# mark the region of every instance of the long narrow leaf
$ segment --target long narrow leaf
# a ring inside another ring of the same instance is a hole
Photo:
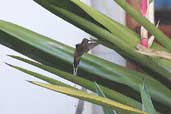
[[[115,50],[123,56],[142,65],[147,67],[151,70],[156,73],[156,72],[168,80],[171,80],[171,76],[170,69],[167,68],[171,67],[171,62],[167,60],[163,60],[161,59],[148,57],[137,53],[136,51],[135,53],[135,48],[131,48],[130,46],[126,45],[128,41],[126,42],[122,41],[124,40],[120,38],[117,37],[119,36],[115,36],[108,31],[103,28],[98,26],[94,23],[91,22],[85,18],[80,16],[78,13],[73,12],[69,11],[69,10],[61,5],[57,4],[62,0],[53,1],[55,0],[34,0],[38,3],[56,15],[62,18],[89,33],[95,36],[100,40],[102,44]],[[129,34],[128,36],[123,34],[125,37],[125,39],[129,39]],[[68,0],[67,2],[63,2],[63,4],[65,7],[65,4],[69,2]],[[131,40],[133,43],[134,41],[133,39],[133,41]],[[164,66],[168,66],[168,67],[164,67]],[[117,27],[116,29],[118,29]]]
[[[38,82],[30,82],[32,83],[39,86],[52,90],[58,92],[74,97],[84,100],[97,104],[104,106],[105,106],[115,109],[115,108],[119,108],[125,110],[131,111],[132,112],[136,112],[142,114],[147,114],[144,112],[139,110],[126,105],[121,104],[117,102],[113,101],[109,99],[98,96],[91,94],[87,94],[89,93],[84,92],[69,88],[65,87],[57,86],[49,84],[42,83]]]
[[[149,114],[157,114],[152,102],[151,98],[149,94],[148,89],[145,84],[144,82],[141,89],[141,95],[143,107],[143,111],[147,112]]]
[[[97,11],[89,6],[78,0],[70,0],[77,5],[83,10],[90,16],[95,20],[106,28],[115,35],[119,37],[118,38],[122,39],[122,40],[131,46],[135,47],[135,44],[138,43],[138,39],[136,34],[132,33],[127,29],[124,27],[120,25],[116,22],[113,20],[112,20],[106,16],[101,14],[101,13]],[[125,36],[129,36],[129,41],[127,37],[126,39]]]
[[[114,78],[110,78],[115,82],[116,80],[115,81],[112,79],[116,79],[118,77],[120,77],[123,83],[124,84],[128,83],[130,86],[131,87],[136,90],[139,91],[139,85],[143,83],[143,79],[146,79],[147,81],[148,87],[149,85],[150,94],[154,99],[155,100],[165,104],[165,103],[170,104],[170,102],[171,98],[170,100],[171,93],[169,89],[168,89],[159,82],[155,80],[145,76],[142,74],[136,73],[132,71],[126,72],[128,73],[122,72],[119,70],[118,70],[120,75],[119,75]],[[40,68],[57,75],[61,76],[66,79],[73,77],[73,75],[62,71],[59,71],[59,70],[52,67],[47,66],[45,65],[39,64],[29,60],[21,58],[21,57],[14,56],[10,56],[14,58],[25,62]],[[129,74],[129,73],[131,74],[127,77],[124,76]],[[133,76],[134,73],[135,77],[133,78],[130,77]],[[162,102],[158,99],[163,99],[162,101]],[[136,81],[137,83],[137,84],[135,83]],[[132,85],[132,86],[130,85],[131,83]],[[164,99],[165,102],[163,102]]]
[[[78,77],[72,77],[77,79],[73,79],[75,80],[79,80],[80,83],[76,83],[87,88],[88,89],[89,89],[95,92],[96,90],[96,93],[98,88],[99,92],[99,94],[104,96],[107,97],[108,97],[116,101],[121,101],[121,102],[130,106],[137,107],[135,108],[141,109],[141,108],[140,104],[136,101],[121,94],[113,90],[111,90],[107,88],[100,85],[99,85],[94,88],[92,82],[93,84],[93,82],[83,79],[86,84],[88,85],[83,84],[79,84],[83,81],[76,78]],[[69,87],[75,89],[76,89],[71,86],[59,81],[52,78],[50,78],[44,75],[28,70],[27,70],[23,68],[8,64],[6,64],[16,69],[32,76],[47,82],[51,84],[60,86]],[[122,111],[118,109],[115,109],[119,112],[123,114],[128,114],[131,112],[126,111]],[[112,112],[112,111],[105,108],[105,112],[109,113]],[[75,82],[77,81],[73,81],[72,80],[70,81]],[[108,96],[105,96],[105,92],[106,94]],[[130,113],[133,114],[133,112]],[[123,100],[120,100],[121,99]]]
[[[132,47],[135,48],[135,47],[140,41],[140,35],[139,35],[127,27],[108,17],[97,11],[89,6],[78,0],[70,0],[78,6],[80,7],[80,10],[84,10],[85,12],[97,22],[102,25],[115,35],[119,38],[121,39]],[[159,45],[154,42],[153,47],[153,48],[157,47],[162,50],[164,50],[164,48],[163,48]],[[129,36],[129,38],[125,38],[125,36]]]
[[[8,65],[11,67],[15,68],[16,69],[32,76],[47,82],[51,84],[60,86],[69,87],[75,89],[77,89],[69,85],[54,79],[38,73],[32,71],[16,66],[6,63]],[[113,92],[113,90],[111,90],[105,87],[99,85],[99,87],[102,87],[105,92],[111,92],[109,93],[113,96],[112,99],[114,98],[116,101],[120,101],[115,99],[119,99],[121,98],[116,98],[116,96],[123,98],[124,97],[129,100],[131,98],[129,98],[117,92]],[[88,86],[81,84],[79,85],[83,86],[82,85],[88,89],[94,91],[95,93],[95,91],[94,87],[91,86],[93,82],[83,79],[86,84],[91,84]],[[126,112],[122,111],[122,114],[128,114],[131,112]],[[72,78],[76,78],[77,81],[77,77],[76,76]],[[135,107],[139,108],[141,107],[137,106]],[[127,104],[131,106],[129,103]],[[136,100],[135,103],[136,101],[138,105],[138,103]],[[71,81],[73,82],[72,79]],[[110,91],[105,91],[108,90]],[[132,100],[134,101],[133,98]],[[80,82],[82,82],[81,80]],[[116,94],[118,93],[118,95]],[[117,95],[114,95],[115,94]],[[109,97],[110,99],[110,96]]]
[[[105,94],[104,93],[98,84],[95,82],[96,92],[99,96],[106,98]],[[104,107],[103,108],[104,114],[116,114],[116,112],[111,109]]]
[[[128,105],[141,109],[141,104],[133,99],[130,98],[124,95],[119,93],[119,92],[109,89],[101,85],[100,86],[108,98],[115,100]],[[82,86],[86,88],[95,92],[96,92],[96,89],[93,82],[90,81],[77,76],[65,75],[65,73],[63,74],[66,76],[61,76],[63,75],[59,76],[67,80]],[[48,82],[48,83],[56,85],[56,84],[59,85],[59,83],[55,80],[44,76],[26,69],[12,65],[8,64],[12,67],[23,72],[31,75],[35,77]]]
[[[47,65],[53,66],[60,69],[68,72],[72,72],[73,52],[74,52],[73,48],[70,47],[53,40],[33,32],[18,26],[17,25],[2,21],[0,21],[0,43],[9,47],[35,60]],[[104,78],[112,81],[121,83],[130,87],[138,91],[139,89],[139,85],[144,77],[144,76],[149,78],[146,79],[149,80],[149,85],[152,85],[150,90],[152,98],[161,103],[170,106],[171,102],[170,96],[171,96],[170,90],[157,81],[147,76],[124,68],[99,58],[88,54],[84,55],[82,59],[79,70],[79,75],[82,76],[86,76],[85,78]],[[153,66],[152,59],[151,62],[143,61],[143,62],[148,64],[156,68],[158,66]],[[161,66],[165,68],[169,68],[169,66],[164,66],[160,64],[156,61],[158,65],[159,68],[162,69]],[[168,73],[166,72],[162,72],[166,74]],[[160,92],[158,91],[156,90],[160,90]]]
[[[28,70],[27,70],[23,68],[19,67],[6,63],[7,65],[16,69],[30,75],[34,77],[42,80],[54,85],[62,86],[67,87],[73,88],[73,87],[60,81],[54,79],[41,74]]]

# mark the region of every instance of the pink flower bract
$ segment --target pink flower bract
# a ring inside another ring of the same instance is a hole
[[[146,16],[147,12],[148,4],[148,0],[141,0],[140,9],[141,7],[141,12],[143,16]]]
[[[146,38],[142,38],[141,41],[141,45],[142,45],[147,48],[148,48],[148,39]]]

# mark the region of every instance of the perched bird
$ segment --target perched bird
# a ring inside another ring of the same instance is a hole
[[[76,75],[77,75],[77,71],[78,67],[81,57],[84,53],[86,53],[90,50],[96,46],[97,46],[97,44],[96,40],[89,40],[85,38],[84,38],[80,44],[76,44],[76,48],[75,50],[74,57],[73,68],[74,66],[73,71],[74,71],[73,74]],[[74,114],[82,114],[84,106],[84,102],[83,100],[79,100],[78,103],[76,110],[76,113]],[[86,88],[82,87],[81,90],[86,92]]]
[[[97,46],[97,44],[96,40],[89,40],[85,38],[84,38],[80,44],[76,44],[76,47],[74,55],[74,63],[73,64],[74,68],[78,68],[77,67],[79,64],[81,57],[84,53],[86,53],[90,50],[96,46]]]

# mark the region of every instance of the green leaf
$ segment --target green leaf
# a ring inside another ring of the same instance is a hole
[[[7,65],[16,69],[30,75],[34,77],[42,80],[54,85],[57,85],[66,87],[75,88],[62,82],[54,79],[46,76],[32,71],[19,67],[6,63]]]
[[[100,85],[97,85],[99,89],[98,90],[102,92],[100,92],[98,93],[104,96],[105,95],[105,92],[107,96],[104,97],[106,97],[110,98],[116,101],[120,101],[127,105],[132,106],[136,108],[141,109],[141,104],[134,100],[119,93],[113,90],[112,90]],[[50,78],[44,75],[28,70],[27,70],[23,68],[8,64],[6,64],[18,70],[30,75],[34,77],[42,80],[47,82],[51,84],[60,86],[69,87],[75,89],[77,89],[73,87],[64,83],[59,81],[52,78]],[[76,82],[78,80],[80,83],[76,83],[87,88],[88,89],[93,90],[91,91],[97,92],[97,88],[96,86],[94,89],[93,84],[94,83],[85,79],[79,78],[75,76],[76,77],[73,77],[75,81],[70,80],[73,82]],[[122,114],[129,114],[130,112],[117,109],[116,110]],[[82,80],[86,83],[87,84],[79,84],[83,81]],[[79,79],[83,79],[81,80]],[[135,103],[135,107],[134,105]],[[132,112],[130,113],[132,114]],[[123,100],[120,100],[121,99]],[[105,110],[106,112],[106,109]]]
[[[115,35],[117,36],[124,41],[129,42],[127,43],[131,46],[134,46],[135,43],[131,41],[134,39],[131,39],[132,38],[137,39],[134,37],[138,37],[134,34],[130,34],[127,29],[124,29],[124,27],[120,25],[113,20],[112,20],[106,16],[103,15],[99,12],[85,4],[79,0],[70,0],[74,3],[87,13],[87,14],[95,20],[106,28]],[[124,37],[127,36],[128,36],[129,35],[130,37],[130,40],[128,40]],[[138,39],[137,40],[138,42]],[[130,45],[131,44],[133,45]]]
[[[135,100],[128,97],[118,92],[107,88],[101,85],[100,86],[108,98],[115,100],[128,105],[141,109],[141,104]],[[94,82],[90,81],[80,77],[65,73],[65,72],[60,71],[61,73],[61,74],[57,76],[61,76],[60,77],[77,84],[86,88],[95,92],[96,92],[96,89],[94,85]],[[55,80],[44,76],[23,68],[16,66],[8,64],[12,67],[18,70],[31,75],[35,77],[45,81],[51,84],[57,85],[55,84],[59,85],[59,83]],[[32,61],[32,65],[37,63],[33,63]],[[56,69],[56,71],[59,71],[59,70]],[[39,65],[38,63],[37,65]]]
[[[18,70],[30,75],[37,78],[47,82],[51,84],[65,87],[69,87],[73,89],[77,89],[78,91],[78,89],[64,83],[59,81],[52,78],[50,78],[46,76],[32,71],[19,67],[6,63],[8,65],[11,67],[12,67]],[[106,89],[110,91],[111,94],[114,93],[113,90],[109,90],[107,87]],[[125,113],[122,111],[123,113],[122,114],[128,114],[131,112],[126,112],[125,110]],[[109,111],[105,109],[107,108],[103,109],[108,112]],[[88,82],[86,79],[85,81],[88,83]],[[110,113],[105,113],[108,114],[112,114]],[[90,89],[92,88],[88,88],[86,89]],[[117,99],[116,96],[115,99]],[[100,87],[99,84],[98,86]],[[105,88],[104,86],[103,89]]]
[[[134,89],[140,92],[140,85],[143,81],[143,79],[146,79],[149,86],[150,94],[154,99],[155,100],[164,104],[170,104],[170,100],[171,93],[169,89],[164,86],[159,82],[147,76],[144,75],[146,74],[143,74],[128,70],[118,69],[119,70],[115,70],[120,74],[116,76],[115,75],[115,74],[113,75],[114,77],[109,78],[115,82],[118,77],[118,82],[122,82],[122,84],[127,84]],[[74,76],[74,75],[61,71],[52,67],[47,66],[45,65],[39,64],[35,62],[15,56],[10,56],[14,58],[25,62],[40,68],[57,75],[60,76],[65,79],[69,79]],[[89,75],[85,75],[87,76],[82,76],[85,78]],[[112,70],[114,68],[116,68],[111,66]],[[82,83],[86,84],[83,80]],[[97,81],[100,79],[95,80]],[[130,75],[127,74],[131,73],[130,74]],[[73,79],[72,79],[73,81],[75,80]],[[105,72],[108,73],[110,72]],[[171,105],[166,105],[169,106]]]
[[[106,98],[105,98],[91,94],[88,94],[88,93],[73,89],[65,87],[59,86],[48,84],[37,82],[30,82],[32,83],[39,86],[52,90],[58,92],[74,97],[84,100],[97,104],[111,108],[117,108],[130,111],[133,112],[135,112],[143,114],[148,114],[142,111],[126,105],[122,104],[119,103]]]
[[[138,54],[140,53],[135,52],[135,47],[138,42],[138,37],[135,35],[132,34],[134,33],[129,32],[130,34],[129,35],[125,35],[123,32],[123,31],[128,34],[129,29],[120,29],[124,27],[118,24],[115,24],[114,29],[120,30],[119,31],[119,33],[123,35],[122,39],[118,36],[117,36],[118,32],[116,32],[117,34],[114,35],[114,31],[112,35],[109,31],[108,31],[94,22],[92,22],[85,17],[74,11],[71,11],[69,10],[65,7],[63,7],[70,4],[74,4],[70,1],[56,0],[35,0],[35,2],[39,3],[39,4],[53,13],[58,16],[89,33],[94,36],[98,38],[102,44],[108,47],[113,49],[123,56],[124,57],[130,60],[140,64],[140,65],[145,66],[149,69],[151,69],[147,71],[157,72],[164,78],[166,78],[169,82],[171,79],[171,75],[170,71],[171,63],[170,61],[156,58],[150,57],[144,55]],[[105,23],[101,23],[106,21],[104,20],[105,21],[96,20],[96,23],[101,22],[100,24],[103,25],[105,25]],[[98,12],[98,16],[100,15],[100,16],[106,19],[104,15],[99,13]],[[78,9],[78,6],[74,6],[76,7],[71,7],[74,9]],[[131,45],[133,43],[127,43],[131,41],[132,42],[134,42],[134,45]],[[94,14],[94,10],[91,10],[93,14]],[[83,11],[80,7],[80,11],[83,12]],[[95,19],[99,19],[99,17],[94,18]],[[110,20],[109,22],[111,22],[112,19],[107,19]],[[135,38],[131,37],[129,36],[135,36],[133,37]],[[156,46],[155,44],[155,47],[158,47],[158,45]],[[131,44],[130,45],[126,45],[129,44]],[[156,77],[156,75],[153,76]],[[62,3],[60,2],[63,1]],[[58,4],[61,3],[60,5]]]
[[[151,97],[150,97],[148,88],[145,83],[145,80],[144,82],[141,89],[141,95],[143,107],[143,111],[147,112],[149,114],[157,114],[152,102]]]
[[[105,94],[104,93],[98,84],[95,82],[96,92],[99,96],[106,98]],[[104,107],[103,108],[104,114],[116,114],[115,111],[114,111],[111,109]]]
[[[68,72],[72,72],[73,55],[74,49],[70,47],[58,42],[41,35],[28,30],[18,26],[17,25],[2,21],[0,21],[0,43],[13,49],[33,59],[46,65],[52,66],[61,70]],[[139,83],[141,83],[143,78],[146,77],[151,88],[150,89],[150,94],[154,100],[166,105],[171,106],[171,100],[170,98],[171,94],[170,90],[163,85],[159,82],[151,78],[147,75],[141,74],[137,72],[133,71],[127,69],[94,56],[87,54],[85,54],[82,58],[80,65],[79,70],[80,73],[77,75],[83,76],[87,76],[83,78],[85,78],[93,80],[98,80],[101,84],[105,85],[106,82],[108,85],[108,80],[128,86],[137,91],[139,91]],[[150,62],[144,61],[144,63],[147,63],[155,68],[157,67],[157,66],[153,66],[152,61]],[[169,68],[169,67],[165,65],[165,66],[162,65],[157,62],[158,66],[165,67]],[[166,72],[162,72],[166,74],[168,73]],[[159,70],[163,68],[158,67],[160,68]]]

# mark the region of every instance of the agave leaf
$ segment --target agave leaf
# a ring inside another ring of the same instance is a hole
[[[144,55],[138,54],[140,53],[135,52],[135,48],[133,48],[134,46],[129,46],[132,44],[130,43],[126,43],[130,41],[135,42],[135,46],[137,44],[137,39],[135,38],[132,40],[130,40],[128,36],[133,36],[131,35],[123,35],[125,38],[120,38],[117,36],[104,29],[103,27],[98,26],[94,23],[91,22],[82,16],[81,17],[78,13],[72,12],[65,7],[58,3],[61,3],[61,0],[53,1],[55,0],[35,0],[35,1],[56,15],[62,18],[78,27],[91,34],[98,38],[102,44],[106,46],[115,50],[124,57],[135,62],[147,67],[151,71],[159,73],[162,76],[168,80],[171,81],[171,75],[170,71],[171,63],[170,61],[156,58],[150,57]],[[123,31],[125,30],[120,28],[123,28],[119,24],[117,25],[121,27],[114,26],[117,28],[115,29],[119,29],[121,30],[119,31]],[[62,3],[64,6],[70,2],[71,5],[71,1],[67,1]],[[127,28],[125,31],[128,31]],[[126,38],[128,41],[125,41]],[[123,34],[121,33],[123,32],[118,32],[120,33]],[[126,45],[129,44],[131,44],[130,45]]]
[[[144,82],[141,89],[141,95],[143,107],[143,111],[147,112],[149,114],[157,114],[157,113],[153,105],[151,98],[149,94],[148,88],[145,84],[145,80]]]
[[[115,74],[112,75],[116,77],[112,77],[108,80],[114,81],[115,83],[115,81],[119,82],[123,84],[127,84],[130,88],[131,87],[137,91],[141,90],[140,89],[139,87],[142,82],[143,84],[143,80],[146,79],[147,81],[148,87],[149,85],[150,94],[153,98],[155,100],[164,104],[169,104],[171,99],[170,100],[171,93],[169,89],[164,86],[159,82],[147,76],[144,75],[146,74],[142,74],[134,71],[127,70],[119,69],[117,70],[119,74],[120,75],[116,74],[118,76],[115,76]],[[67,79],[73,77],[74,75],[61,71],[52,67],[40,64],[23,58],[16,56],[10,56],[14,58],[25,62],[40,68],[57,75],[62,77],[63,78]],[[88,76],[82,76],[86,78]],[[131,73],[130,74],[130,75],[127,74]],[[135,78],[134,76],[135,74]],[[169,106],[171,105],[167,105]],[[118,78],[120,79],[117,79]]]
[[[138,22],[146,28],[151,34],[155,36],[156,40],[157,40],[165,47],[171,51],[171,40],[163,33],[158,29],[154,26],[156,25],[154,25],[144,17],[137,11],[133,8],[124,0],[113,0],[119,5],[130,15]]]
[[[48,84],[37,82],[30,82],[32,83],[39,86],[52,90],[58,92],[74,97],[84,100],[97,104],[108,107],[115,109],[113,108],[117,108],[130,111],[133,112],[135,112],[143,114],[148,114],[142,111],[126,105],[122,104],[119,103],[106,98],[105,98],[91,94],[88,94],[88,93],[73,89],[65,87],[59,86]]]

